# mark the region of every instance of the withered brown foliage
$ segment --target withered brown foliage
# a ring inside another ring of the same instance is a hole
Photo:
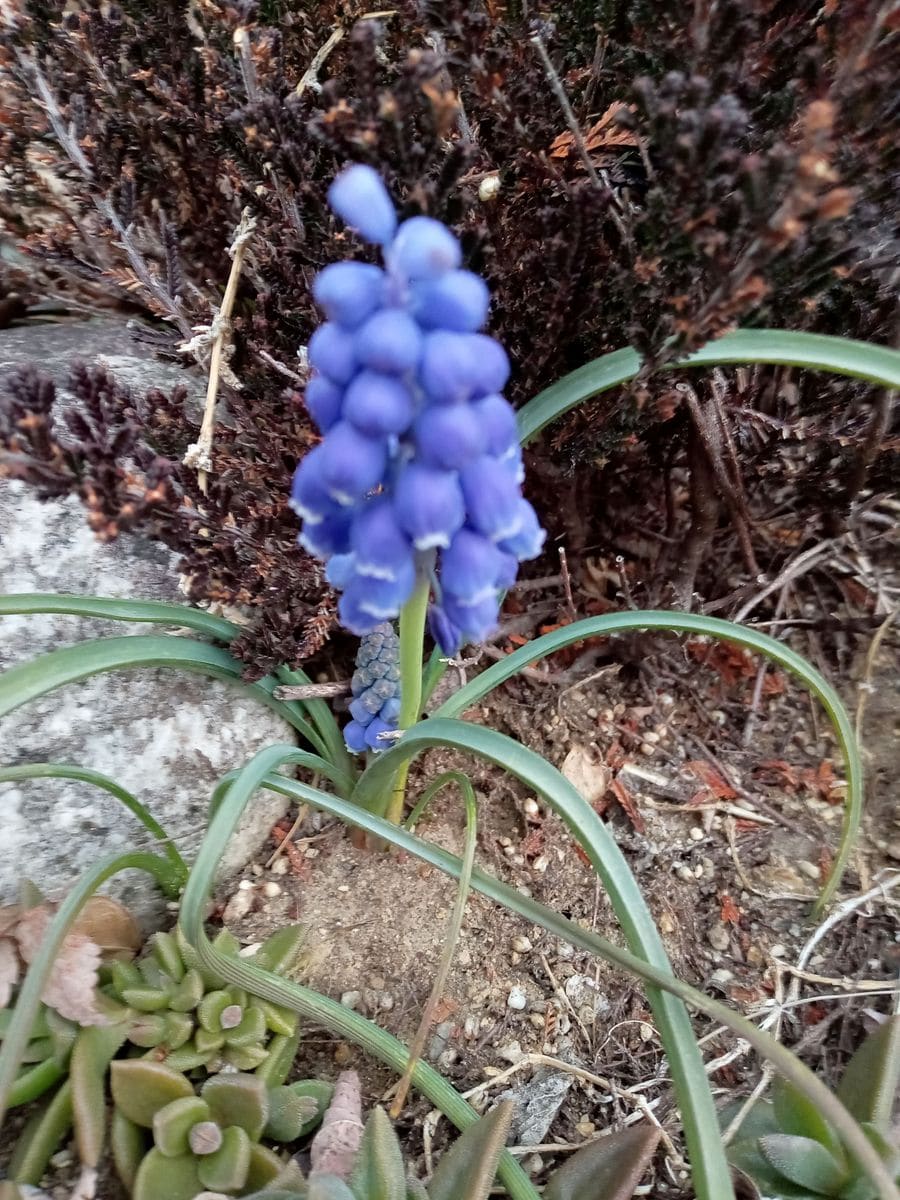
[[[898,465],[880,398],[861,385],[768,369],[675,382],[650,369],[738,324],[812,330],[894,343],[900,238],[896,208],[900,114],[896,91],[900,19],[875,0],[723,0],[715,5],[630,0],[572,1],[553,12],[492,0],[403,1],[384,20],[357,19],[367,8],[353,2],[100,0],[11,0],[0,48],[4,190],[0,192],[0,220],[25,254],[10,283],[28,299],[124,305],[157,321],[160,352],[172,355],[214,311],[229,271],[225,247],[245,206],[257,217],[234,317],[232,368],[243,386],[226,397],[233,420],[218,430],[208,497],[179,460],[197,434],[178,397],[130,397],[95,372],[75,374],[86,426],[55,434],[46,384],[27,376],[9,388],[4,429],[9,470],[51,493],[78,490],[101,537],[126,528],[147,531],[182,553],[194,598],[250,605],[255,620],[236,648],[253,672],[305,658],[327,639],[334,611],[318,570],[295,546],[295,521],[285,506],[291,470],[313,438],[302,404],[303,372],[296,355],[317,321],[308,284],[323,263],[363,250],[324,209],[326,184],[348,158],[376,165],[406,212],[429,211],[459,229],[470,266],[486,274],[494,294],[490,330],[506,344],[515,367],[509,395],[517,403],[597,355],[630,343],[646,356],[648,368],[636,387],[601,397],[563,420],[531,458],[534,477],[568,500],[544,521],[573,545],[623,546],[636,515],[661,536],[657,561],[646,563],[648,597],[689,603],[695,584],[713,599],[725,586],[719,571],[702,573],[717,528],[736,528],[745,571],[776,568],[783,550],[759,535],[772,494],[806,534],[848,503],[867,479],[883,487]],[[585,159],[531,39],[541,37],[588,141]],[[322,62],[320,52],[336,27],[344,33]]]

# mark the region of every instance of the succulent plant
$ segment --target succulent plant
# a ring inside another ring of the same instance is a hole
[[[111,1082],[113,1102],[112,1147],[117,1171],[135,1200],[191,1200],[205,1189],[228,1196],[240,1196],[276,1180],[286,1164],[260,1140],[293,1141],[309,1132],[319,1121],[333,1089],[317,1079],[270,1085],[264,1076],[235,1072],[217,1074],[207,1079],[197,1094],[185,1075],[164,1064],[142,1059],[119,1059],[111,1065]]]
[[[742,1123],[737,1138],[729,1148],[729,1160],[749,1183],[756,1196],[785,1200],[870,1200],[877,1195],[875,1186],[848,1155],[830,1124],[802,1093],[782,1079],[774,1081],[771,1100],[758,1100]],[[900,1184],[900,1140],[890,1121],[900,1079],[900,1016],[882,1023],[863,1043],[846,1067],[836,1094],[859,1123]],[[740,1109],[740,1101],[726,1107],[719,1116],[724,1128]]]
[[[179,929],[173,933],[154,934],[147,952],[137,963],[117,962],[110,965],[105,993],[129,1009],[127,1039],[134,1045],[151,1051],[176,1070],[189,1071],[202,1068],[211,1073],[226,1067],[248,1072],[266,1061],[272,1036],[290,1037],[296,1029],[297,1015],[231,987],[204,967]],[[300,926],[289,926],[274,933],[257,951],[253,962],[281,974],[295,963],[304,935]],[[224,929],[216,939],[217,949],[226,954],[236,954],[240,944]]]
[[[305,1178],[293,1159],[270,1184],[249,1196],[247,1200],[294,1200],[299,1196],[309,1200],[372,1200],[383,1197],[407,1200],[487,1200],[511,1123],[513,1104],[503,1103],[469,1127],[442,1157],[427,1187],[408,1174],[398,1138],[384,1110],[375,1107],[366,1124],[362,1124],[358,1082],[353,1072],[344,1072],[336,1085],[332,1102],[310,1147],[311,1169]],[[660,1131],[651,1126],[637,1126],[601,1137],[574,1155],[554,1174],[542,1193],[546,1200],[630,1200],[655,1150]],[[202,1200],[220,1200],[216,1193],[202,1196]]]
[[[275,1141],[291,1141],[316,1121],[332,1089],[315,1081],[284,1087],[299,1043],[297,1015],[231,987],[203,965],[179,928],[172,933],[156,933],[139,961],[116,959],[101,967],[95,1007],[107,1023],[83,1028],[43,1005],[31,1033],[23,1071],[13,1091],[13,1102],[33,1100],[61,1084],[24,1129],[10,1164],[9,1178],[36,1185],[60,1142],[73,1127],[83,1167],[96,1168],[107,1139],[106,1084],[110,1070],[117,1081],[111,1136],[127,1187],[135,1183],[139,1163],[150,1147],[140,1122],[130,1119],[128,1094],[137,1070],[157,1071],[151,1078],[168,1081],[169,1091],[150,1090],[142,1102],[195,1098],[190,1072],[202,1078],[228,1071],[222,1078],[251,1080],[243,1087],[261,1095],[266,1120],[251,1145],[247,1186],[258,1186],[272,1175],[262,1168],[271,1153],[258,1144],[260,1135]],[[253,961],[278,974],[294,966],[304,936],[301,927],[289,926],[274,933],[257,950]],[[245,1157],[241,1122],[219,1125],[224,1145],[209,1153],[211,1164]],[[215,939],[220,953],[236,954],[240,944],[224,930]],[[112,1062],[125,1046],[133,1057]],[[178,1163],[171,1169],[193,1179],[187,1168]],[[136,1086],[139,1092],[149,1086],[147,1073]],[[214,1165],[207,1165],[203,1172],[214,1178]],[[5,1015],[0,1012],[0,1037]]]

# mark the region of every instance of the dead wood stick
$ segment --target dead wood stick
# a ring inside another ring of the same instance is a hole
[[[338,697],[350,694],[351,690],[351,680],[344,680],[314,684],[290,685],[277,686],[273,690],[274,697],[279,700],[305,700]]]

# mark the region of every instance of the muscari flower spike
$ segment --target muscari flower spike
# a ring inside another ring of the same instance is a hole
[[[430,628],[443,652],[453,655],[464,642],[484,640],[498,625],[498,592],[514,582],[519,562],[539,555],[545,537],[533,508],[521,495],[523,470],[514,411],[502,395],[510,364],[500,343],[479,331],[487,318],[489,294],[483,279],[462,268],[461,244],[448,228],[432,218],[418,215],[398,224],[392,200],[376,171],[358,163],[342,171],[329,190],[330,207],[365,240],[382,248],[383,267],[351,261],[329,265],[314,279],[313,294],[327,319],[311,337],[307,353],[315,373],[306,391],[306,404],[324,439],[297,467],[291,503],[304,522],[299,541],[309,552],[326,561],[328,581],[342,593],[338,614],[345,627],[363,638],[397,616],[423,575],[431,585]],[[363,725],[355,713],[349,737],[362,745],[361,729],[370,730],[375,719],[390,722],[380,712]]]
[[[356,667],[351,681],[352,701],[350,705],[351,722],[344,729],[345,742],[350,750],[359,753],[369,750],[384,750],[391,744],[382,736],[396,729],[400,710],[399,640],[391,623],[383,622],[362,638],[356,658]]]

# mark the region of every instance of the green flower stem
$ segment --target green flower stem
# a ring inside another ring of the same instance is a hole
[[[276,744],[257,753],[240,771],[218,805],[197,856],[182,898],[180,924],[205,966],[227,982],[295,1012],[308,1021],[322,1025],[402,1073],[409,1056],[406,1047],[394,1037],[340,1003],[258,967],[247,960],[232,958],[219,952],[210,942],[204,930],[204,913],[217,865],[243,811],[266,777],[277,791],[290,787],[288,793],[327,810],[328,802],[334,800],[351,814],[358,810],[349,802],[273,773],[284,765],[302,762],[295,747]],[[444,1078],[429,1065],[420,1061],[413,1072],[413,1084],[461,1130],[477,1120],[477,1114]],[[505,1151],[500,1164],[500,1176],[513,1200],[540,1200],[537,1193],[518,1163]],[[365,829],[365,821],[352,820],[348,823]],[[377,828],[395,828],[388,823],[377,822]]]
[[[44,762],[23,764],[0,769],[0,783],[37,778],[63,778],[87,783],[107,791],[121,801],[124,806],[137,817],[149,832],[162,843],[160,849],[172,865],[172,882],[166,893],[169,898],[176,898],[186,880],[188,872],[187,865],[164,829],[155,819],[148,809],[132,794],[114,780],[96,771],[69,764]]]
[[[11,1108],[34,1101],[66,1075],[65,1069],[52,1058],[45,1060],[18,1076],[10,1089],[8,1103]]]
[[[651,630],[702,635],[735,644],[762,655],[791,672],[819,699],[832,723],[845,764],[848,789],[838,850],[829,876],[812,910],[812,917],[818,917],[834,896],[847,865],[860,824],[863,805],[864,777],[857,743],[850,719],[838,693],[819,672],[801,656],[782,643],[750,627],[719,619],[695,614],[647,610],[614,613],[579,621],[533,640],[490,667],[454,693],[433,713],[432,717],[457,717],[522,668],[575,642],[592,637],[609,637],[617,634]]]
[[[0,1124],[7,1111],[18,1068],[28,1043],[41,1002],[41,996],[59,951],[71,925],[90,896],[107,880],[122,871],[130,868],[143,870],[156,879],[166,891],[172,884],[172,866],[167,860],[157,855],[144,852],[131,852],[103,858],[81,876],[51,919],[42,943],[29,968],[19,992],[14,1013],[0,1050]]]
[[[418,723],[421,713],[423,692],[422,657],[427,610],[430,591],[430,578],[423,571],[410,598],[401,610],[399,625],[400,683],[401,689],[398,728],[403,731]],[[387,811],[387,818],[395,824],[402,820],[409,763],[404,761],[394,776]]]
[[[739,1012],[697,990],[671,974],[559,914],[478,868],[472,872],[471,887],[563,940],[615,964],[649,984],[678,997],[744,1039],[817,1106],[876,1185],[880,1200],[900,1200],[900,1193],[867,1138],[841,1102],[796,1056]],[[458,857],[351,803],[280,775],[268,775],[260,785],[321,809],[371,836],[380,838],[457,878],[461,876],[463,865]],[[364,1040],[348,1033],[366,1051],[382,1057],[379,1051],[371,1048],[371,1039]],[[461,1128],[455,1116],[438,1103],[443,1112]],[[414,735],[424,741],[427,724]],[[716,1200],[724,1200],[729,1192],[712,1193]],[[718,1140],[717,1124],[707,1131]],[[329,1024],[320,1011],[316,1019]],[[286,999],[273,1001],[291,1006]],[[432,1096],[414,1079],[424,1094]],[[215,969],[222,974],[217,957]]]

